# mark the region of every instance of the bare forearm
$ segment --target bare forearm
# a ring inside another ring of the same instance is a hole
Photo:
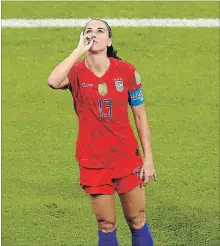
[[[144,154],[144,156],[148,158],[148,159],[152,159],[151,141],[150,136],[150,130],[148,120],[146,115],[143,115],[139,117],[135,117],[135,122],[137,130],[141,143]]]
[[[77,49],[75,49],[70,55],[55,68],[51,73],[48,78],[48,84],[56,88],[57,87],[58,87],[67,76],[69,72],[72,67],[80,57],[83,54]]]

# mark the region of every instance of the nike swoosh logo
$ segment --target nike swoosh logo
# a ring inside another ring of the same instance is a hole
[[[94,85],[92,84],[90,84],[82,83],[82,87],[90,87]]]

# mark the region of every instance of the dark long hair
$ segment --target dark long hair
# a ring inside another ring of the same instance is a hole
[[[107,57],[112,57],[119,60],[123,60],[118,56],[117,55],[117,50],[114,50],[113,45],[109,46],[107,48]],[[101,19],[93,19],[89,21],[86,25],[86,27],[88,23],[94,20],[98,20],[103,22],[106,26],[108,30],[109,38],[112,38],[112,32],[111,28],[107,22]]]

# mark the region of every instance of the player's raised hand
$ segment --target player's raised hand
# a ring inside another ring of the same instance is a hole
[[[80,53],[84,54],[86,52],[92,47],[93,43],[93,39],[85,35],[83,35],[82,31],[80,35],[80,40],[78,44],[77,48],[80,52]]]

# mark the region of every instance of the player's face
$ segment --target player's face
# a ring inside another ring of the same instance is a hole
[[[109,34],[107,26],[101,21],[97,20],[92,20],[94,21],[89,22],[86,27],[84,32],[84,36],[93,39],[93,44],[90,50],[96,52],[100,51],[105,50],[108,48],[106,47],[111,45],[111,38],[109,38]]]

